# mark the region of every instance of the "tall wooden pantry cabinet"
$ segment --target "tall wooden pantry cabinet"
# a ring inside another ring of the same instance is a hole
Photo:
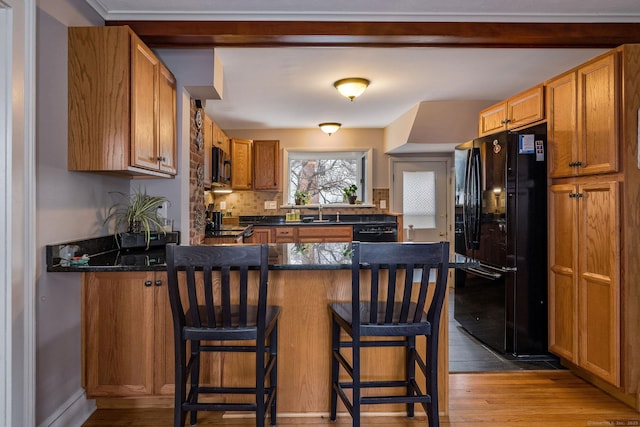
[[[549,350],[562,358],[563,362],[588,380],[640,411],[640,256],[637,244],[640,238],[640,163],[638,158],[640,101],[640,45],[626,45],[608,52],[545,83],[548,128],[549,172]]]

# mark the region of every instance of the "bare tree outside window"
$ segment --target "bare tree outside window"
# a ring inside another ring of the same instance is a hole
[[[290,178],[289,199],[293,199],[294,193],[299,190],[307,191],[311,196],[310,203],[315,204],[342,203],[343,199],[342,188],[346,187],[352,184],[358,185],[357,179],[358,167],[358,161],[355,159],[332,159],[300,160],[292,159],[289,164],[290,166]]]
[[[294,204],[294,196],[297,191],[307,192],[310,196],[309,204],[314,205],[337,204],[348,203],[344,198],[343,189],[354,184],[358,187],[357,198],[366,204],[371,195],[369,189],[372,173],[371,164],[373,149],[365,150],[338,150],[334,151],[290,150],[284,150],[285,164],[286,187],[285,191],[286,203]]]

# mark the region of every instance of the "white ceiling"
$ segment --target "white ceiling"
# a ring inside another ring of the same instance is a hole
[[[292,47],[288,48],[216,48],[217,53],[224,67],[223,100],[208,100],[206,110],[223,129],[311,128],[324,121],[340,121],[344,128],[380,128],[386,126],[419,102],[451,100],[500,100],[543,81],[596,55],[603,50],[588,49],[384,48],[364,48]],[[393,0],[234,0],[85,0],[107,20],[231,20],[432,21],[488,22],[640,22],[640,0]],[[333,81],[346,77],[364,77],[371,80],[370,88],[353,103],[340,96],[333,87]]]

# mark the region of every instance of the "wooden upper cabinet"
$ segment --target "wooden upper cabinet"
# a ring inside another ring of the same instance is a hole
[[[159,71],[158,108],[158,141],[159,169],[164,172],[174,175],[177,173],[177,117],[176,80],[171,71],[160,62]]]
[[[252,140],[233,138],[231,140],[231,188],[237,190],[252,190]]]
[[[158,132],[155,94],[158,92],[158,73],[159,61],[147,46],[132,35],[131,40],[132,57],[131,78],[131,105],[131,119],[132,123],[131,132],[131,142],[132,164],[139,167],[151,169],[158,167]]]
[[[214,139],[214,125],[211,119],[205,114],[203,114],[204,119],[203,120],[202,130],[203,134],[204,150],[203,156],[204,160],[204,184],[205,188],[210,188],[212,183],[212,169],[211,165],[212,157],[212,150]]]
[[[267,140],[263,141],[253,140],[253,173],[254,177],[253,186],[253,190],[271,190],[276,191],[280,190],[280,160],[279,141],[275,140]]]
[[[567,73],[547,82],[547,99],[549,174],[551,178],[556,178],[616,172],[618,169],[619,109],[618,53],[611,52]]]
[[[146,45],[126,26],[110,26],[106,27],[70,27],[68,31],[68,81],[69,135],[68,170],[106,172],[115,172],[133,176],[153,176],[170,177],[176,173],[176,93],[175,78]]]
[[[485,109],[480,112],[479,117],[479,136],[489,135],[500,131],[518,128],[537,121],[544,119],[544,89],[543,85],[538,85],[506,100]]]
[[[570,72],[546,83],[547,127],[547,143],[549,176],[553,178],[573,175],[572,161],[578,157],[577,148],[577,134],[575,130],[577,126],[576,115],[576,72]]]
[[[479,136],[489,135],[506,129],[506,122],[507,102],[502,102],[492,106],[481,111],[479,115]]]
[[[579,68],[577,72],[577,80],[578,86],[577,93],[578,99],[577,108],[578,114],[577,118],[578,160],[581,164],[577,168],[577,175],[584,175],[618,171],[618,137],[619,133],[618,124],[619,117],[618,98],[618,67],[617,62],[618,54],[614,52],[607,55],[596,61]]]

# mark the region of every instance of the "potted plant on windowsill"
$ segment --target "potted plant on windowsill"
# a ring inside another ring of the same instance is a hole
[[[294,195],[295,206],[296,205],[304,205],[308,204],[309,201],[311,196],[310,195],[306,190],[297,190]]]
[[[358,188],[355,184],[351,184],[351,185],[342,189],[343,193],[345,199],[348,200],[349,204],[355,204],[355,203],[357,199],[357,192]]]
[[[164,229],[163,218],[158,215],[158,207],[167,200],[164,196],[150,196],[138,189],[131,194],[119,192],[113,192],[119,196],[121,200],[110,207],[107,215],[103,224],[114,222],[114,237],[126,233],[142,233],[148,250],[151,237],[151,231],[157,231],[166,234]]]

